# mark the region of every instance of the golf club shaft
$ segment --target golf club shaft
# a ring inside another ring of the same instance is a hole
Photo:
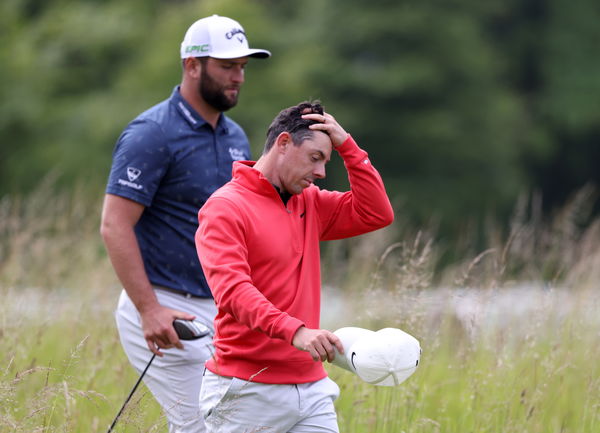
[[[107,432],[107,433],[111,433],[124,409],[136,390],[145,374],[156,356],[154,353],[153,355],[143,371],[140,376],[118,413],[112,423]]]

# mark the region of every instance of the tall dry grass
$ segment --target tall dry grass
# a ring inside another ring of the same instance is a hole
[[[41,182],[39,187],[28,196],[5,196],[0,199],[0,288],[30,288],[37,287],[50,290],[60,288],[79,289],[83,290],[87,287],[101,288],[114,283],[113,274],[109,264],[105,259],[106,255],[100,239],[98,235],[102,193],[76,187],[71,193],[58,192],[53,177],[49,176]]]
[[[330,329],[350,325],[372,328],[400,327],[420,339],[424,352],[418,373],[396,388],[373,388],[346,372],[327,367],[343,391],[337,406],[343,432],[591,432],[600,431],[600,376],[594,360],[599,358],[596,341],[600,331],[597,314],[600,273],[600,222],[590,214],[594,192],[583,188],[563,209],[549,217],[542,216],[540,200],[536,196],[520,199],[507,229],[490,224],[483,247],[466,231],[452,251],[459,260],[440,266],[449,246],[443,244],[433,228],[414,229],[400,220],[390,228],[361,237],[333,243],[323,250],[324,325]],[[0,200],[0,337],[3,349],[0,356],[0,432],[104,432],[137,379],[121,350],[111,315],[120,289],[98,235],[101,195],[78,189],[69,194],[58,192],[49,178],[28,197],[5,197]],[[119,431],[165,431],[164,421],[156,404],[142,386],[119,423]]]

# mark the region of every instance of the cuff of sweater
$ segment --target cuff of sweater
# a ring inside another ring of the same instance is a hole
[[[291,345],[295,334],[300,327],[305,326],[304,322],[288,315],[281,320],[277,325],[279,337],[286,341]]]

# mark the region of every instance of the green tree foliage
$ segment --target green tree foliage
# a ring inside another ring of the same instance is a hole
[[[2,3],[2,61],[0,124],[2,146],[0,179],[3,192],[32,188],[49,171],[61,172],[68,183],[87,178],[94,170],[95,161],[99,158],[106,161],[105,153],[110,153],[110,142],[114,140],[118,124],[126,121],[120,114],[127,112],[128,104],[119,105],[112,90],[121,72],[136,57],[130,55],[138,45],[143,43],[149,15],[132,3],[126,6],[117,1],[102,3],[57,1],[39,2],[15,0]]]
[[[421,220],[429,218],[432,213],[441,212],[450,220],[455,221],[465,214],[508,204],[523,183],[522,174],[518,165],[519,149],[514,145],[520,110],[516,97],[499,80],[503,66],[485,32],[485,10],[467,10],[468,2],[453,2],[440,5],[400,2],[375,2],[355,1],[355,6],[324,27],[323,39],[331,41],[326,46],[330,51],[321,56],[329,61],[317,63],[317,81],[343,119],[351,119],[349,127],[361,141],[378,147],[373,157],[387,178],[390,189],[402,196],[410,212]]]
[[[551,138],[550,152],[546,159],[536,160],[530,166],[534,175],[533,182],[541,188],[550,202],[561,202],[576,189],[589,182],[600,186],[600,171],[597,164],[600,160],[600,57],[597,50],[600,45],[600,2],[577,0],[566,3],[559,0],[550,0],[546,5],[542,38],[544,45],[540,46],[539,85],[535,94],[535,110],[546,132]]]
[[[599,4],[592,0],[514,0],[483,2],[473,0],[427,1],[401,0],[306,0],[302,3],[267,0],[226,0],[184,1],[136,0],[76,1],[62,0],[5,0],[0,9],[0,194],[31,190],[48,172],[59,173],[64,187],[85,183],[100,195],[108,172],[113,146],[121,130],[138,113],[167,97],[180,78],[179,44],[186,28],[197,18],[215,13],[235,18],[244,25],[252,45],[268,48],[274,56],[266,61],[251,60],[239,105],[229,113],[247,130],[256,156],[261,152],[267,125],[280,109],[305,99],[318,98],[371,154],[402,214],[418,223],[434,218],[442,220],[443,230],[450,232],[467,220],[491,213],[505,218],[519,193],[540,188],[549,205],[558,204],[585,183],[599,181],[595,163],[600,155],[600,56],[595,55],[600,38]],[[345,182],[342,166],[332,163],[326,185],[336,187]]]

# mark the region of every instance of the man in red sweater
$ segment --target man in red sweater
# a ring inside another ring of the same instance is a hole
[[[304,102],[280,112],[269,128],[263,154],[257,162],[242,161],[234,163],[232,180],[214,193],[199,212],[199,226],[196,236],[197,251],[218,309],[215,321],[215,354],[207,363],[200,399],[201,409],[210,432],[266,431],[271,432],[338,432],[334,403],[340,389],[329,378],[321,362],[334,360],[334,348],[343,353],[341,342],[333,333],[320,328],[320,241],[352,237],[387,226],[393,221],[393,211],[380,176],[364,152],[330,114],[324,113],[320,103]],[[312,183],[325,177],[325,168],[334,149],[343,159],[349,177],[350,191],[344,192],[322,190]]]

